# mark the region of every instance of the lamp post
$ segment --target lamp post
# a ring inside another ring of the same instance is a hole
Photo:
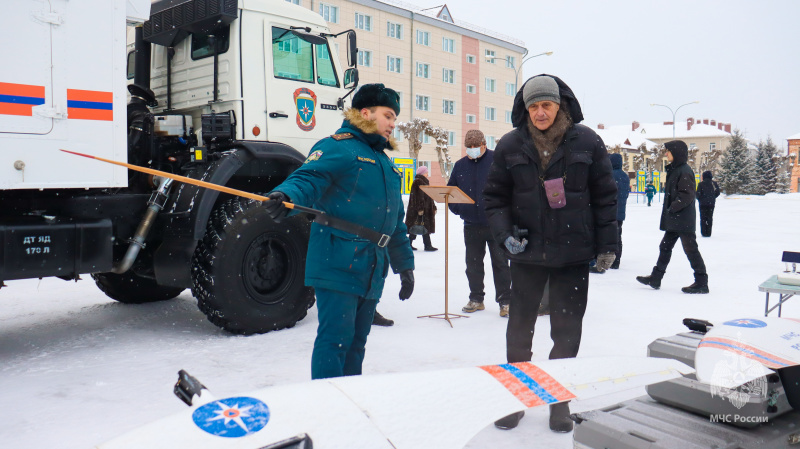
[[[673,136],[673,140],[675,137],[675,125],[676,115],[679,109],[684,106],[692,104],[696,104],[700,102],[698,101],[695,101],[687,103],[681,105],[673,111],[669,106],[661,104],[650,104],[651,108],[653,106],[661,106],[666,108],[669,109],[672,114]]]
[[[515,79],[514,90],[516,94],[518,87],[518,79],[519,71],[522,68],[523,64],[531,59],[536,57],[545,55],[549,56],[553,54],[553,51],[549,51],[529,56],[523,59],[520,63],[518,67],[515,67],[514,63],[507,60],[507,58],[493,57],[486,57],[486,60],[489,61],[499,59],[507,61],[511,64],[511,66],[515,73]]]

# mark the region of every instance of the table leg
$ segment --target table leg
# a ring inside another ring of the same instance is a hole
[[[765,317],[767,317],[769,312],[769,292],[766,292],[766,298],[765,313]]]

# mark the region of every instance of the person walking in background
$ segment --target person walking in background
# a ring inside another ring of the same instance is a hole
[[[415,229],[424,229],[422,236],[425,251],[436,251],[439,249],[432,246],[430,234],[435,233],[435,216],[437,209],[435,203],[431,197],[422,191],[420,187],[429,185],[430,183],[427,177],[428,173],[428,168],[424,165],[417,168],[415,179],[412,183],[405,220],[406,227],[411,231],[413,226],[420,225],[423,227]],[[409,239],[411,243],[411,249],[416,250],[413,243],[417,235],[413,233],[409,232]]]
[[[720,195],[720,189],[717,183],[712,180],[712,174],[709,170],[702,173],[702,179],[697,188],[697,199],[699,206],[701,234],[704,237],[710,237],[712,232],[713,216],[716,198]]]
[[[609,268],[616,269],[620,268],[622,249],[622,226],[626,216],[626,210],[627,202],[630,191],[630,179],[627,173],[622,169],[623,163],[623,157],[619,154],[610,154],[609,157],[611,164],[614,178],[617,188],[617,215],[618,237],[618,247],[615,253],[615,259]]]
[[[305,284],[315,288],[319,322],[311,360],[311,378],[318,379],[361,374],[367,338],[389,267],[400,274],[401,286],[398,298],[405,300],[412,295],[414,284],[414,258],[407,236],[401,192],[401,174],[383,150],[397,148],[391,136],[400,107],[398,94],[382,84],[365,84],[352,98],[352,107],[345,111],[345,119],[337,134],[320,140],[312,148],[305,162],[269,194],[265,207],[272,219],[279,220],[290,212],[282,203],[289,202],[318,209],[334,217],[347,221],[355,233],[312,223],[306,261]],[[378,242],[360,235],[382,233]]]
[[[605,270],[614,262],[617,245],[617,190],[605,145],[600,137],[588,127],[577,124],[583,120],[581,108],[572,90],[559,79],[548,75],[539,75],[528,80],[516,94],[512,111],[513,130],[502,137],[497,146],[484,192],[485,210],[493,237],[506,248],[511,264],[512,292],[506,338],[507,359],[509,363],[531,361],[532,339],[545,284],[549,279],[551,336],[554,344],[548,358],[555,359],[576,357],[580,346],[583,318],[587,304],[590,260],[597,258],[597,266]],[[569,433],[573,427],[567,402],[550,406],[550,430]],[[524,412],[519,412],[498,420],[494,425],[504,429],[516,427]]]
[[[466,274],[470,291],[469,302],[462,308],[462,312],[471,313],[485,309],[484,302],[484,258],[488,247],[491,261],[495,292],[495,299],[499,306],[501,317],[508,317],[511,294],[511,278],[508,259],[499,243],[492,237],[484,209],[484,200],[482,194],[493,159],[494,152],[487,149],[484,134],[479,130],[469,130],[465,135],[466,156],[456,162],[448,182],[448,186],[456,186],[474,200],[475,204],[461,204],[453,203],[449,205],[450,211],[461,217],[464,222],[464,231]]]
[[[656,190],[652,182],[649,182],[646,187],[645,192],[647,199],[647,206],[650,207],[651,205],[652,200],[656,192]]]
[[[692,169],[688,164],[688,147],[683,141],[673,140],[664,144],[667,158],[670,163],[666,168],[667,173],[660,225],[660,229],[666,231],[659,247],[660,252],[656,265],[649,276],[637,276],[636,280],[655,289],[660,289],[661,282],[671,258],[673,246],[680,239],[685,253],[694,272],[695,282],[689,286],[681,288],[684,293],[695,294],[699,293],[704,294],[709,292],[706,268],[698,247],[696,239],[696,217],[694,204],[696,195],[695,188],[695,177]]]

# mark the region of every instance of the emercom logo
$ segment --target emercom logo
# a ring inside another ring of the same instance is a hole
[[[710,415],[710,422],[715,423],[767,423],[769,419],[767,416],[746,416],[735,414],[718,414],[716,415]]]
[[[739,410],[753,398],[767,398],[768,390],[766,377],[762,375],[758,377],[762,372],[762,366],[757,362],[743,355],[732,352],[725,352],[725,359],[719,361],[714,365],[714,369],[710,383],[710,390],[712,397],[717,396],[725,398]],[[728,388],[723,385],[740,385],[734,388]],[[745,383],[743,380],[756,378]]]

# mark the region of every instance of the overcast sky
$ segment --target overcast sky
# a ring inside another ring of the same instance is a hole
[[[687,117],[715,119],[741,129],[748,139],[756,141],[771,136],[779,147],[786,148],[786,138],[800,131],[800,0],[700,0],[630,1],[616,0],[549,1],[533,0],[449,0],[447,4],[453,17],[523,40],[531,55],[554,50],[554,55],[535,57],[523,65],[520,85],[530,76],[545,72],[561,77],[579,97],[585,117],[584,124],[594,127],[599,123],[610,125],[670,121],[673,115],[664,107],[650,107],[651,102],[665,104],[674,110],[683,103],[699,100],[699,104],[685,106],[677,112],[677,122],[684,122]],[[423,8],[439,4],[437,0],[430,4],[415,0]]]

